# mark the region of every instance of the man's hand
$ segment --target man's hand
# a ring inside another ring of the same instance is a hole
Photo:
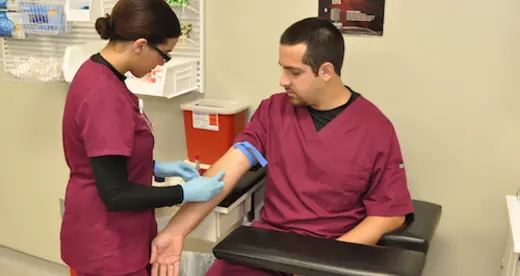
[[[150,261],[152,265],[152,276],[179,276],[181,251],[182,253],[184,239],[191,231],[197,227],[200,223],[233,189],[242,176],[249,170],[251,166],[248,159],[239,149],[231,148],[228,152],[205,172],[205,177],[216,177],[220,180],[219,172],[223,171],[227,172],[222,180],[224,183],[223,191],[212,199],[205,202],[185,202],[161,233],[156,236],[152,242],[152,255]]]
[[[175,236],[163,231],[154,238],[151,244],[151,255],[150,262],[152,265],[152,276],[179,276],[181,255],[183,247],[184,237],[182,236]]]
[[[398,228],[402,226],[405,222],[405,216],[389,217],[385,217],[367,216],[364,220],[351,230],[337,239],[338,241],[354,243],[375,246],[379,241],[384,234],[393,231]]]

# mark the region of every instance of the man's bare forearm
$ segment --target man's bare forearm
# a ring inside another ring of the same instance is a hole
[[[204,176],[211,176],[215,175],[221,171],[225,171],[225,175],[223,179],[224,184],[224,188],[222,192],[211,200],[206,202],[196,203],[185,203],[171,220],[164,231],[166,231],[176,236],[186,236],[222,201],[233,189],[241,178],[251,167],[247,157],[238,149],[232,148],[205,172]]]
[[[402,226],[405,221],[405,217],[382,217],[368,216],[359,224],[350,231],[337,239],[339,241],[355,243],[369,245],[376,245],[385,233],[390,232]]]

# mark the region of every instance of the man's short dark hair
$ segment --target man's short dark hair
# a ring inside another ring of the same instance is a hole
[[[301,20],[293,24],[285,30],[280,39],[280,44],[292,46],[303,43],[307,46],[306,52],[303,58],[303,63],[310,66],[313,70],[316,75],[320,66],[326,62],[334,64],[335,72],[340,75],[344,57],[345,46],[343,36],[336,26],[333,25],[329,20],[313,17]]]

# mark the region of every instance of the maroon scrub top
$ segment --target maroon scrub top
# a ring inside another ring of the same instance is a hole
[[[128,179],[130,183],[152,184],[153,170],[153,156],[154,139],[146,117],[139,113],[138,98],[127,89],[123,82],[106,66],[89,60],[82,65],[71,85],[66,100],[63,121],[63,142],[66,161],[70,169],[70,174],[65,197],[65,211],[62,222],[61,235],[61,252],[63,261],[76,270],[82,273],[100,275],[119,275],[130,274],[145,268],[149,261],[150,243],[158,231],[153,210],[137,212],[108,211],[98,193],[89,158],[106,155],[123,155],[128,157]]]
[[[260,222],[252,225],[330,239],[335,239],[351,230],[367,216],[404,216],[413,212],[412,200],[407,185],[405,169],[397,137],[393,125],[378,108],[362,96],[358,98],[318,132],[306,107],[292,105],[284,92],[262,101],[245,130],[236,138],[236,142],[247,141],[256,147],[268,159],[266,188]]]

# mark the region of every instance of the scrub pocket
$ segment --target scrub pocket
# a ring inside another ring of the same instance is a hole
[[[367,191],[370,172],[369,168],[353,161],[345,160],[338,160],[326,168],[319,180],[322,189],[319,192],[322,205],[327,211],[335,213],[341,213],[359,207],[363,194]]]

